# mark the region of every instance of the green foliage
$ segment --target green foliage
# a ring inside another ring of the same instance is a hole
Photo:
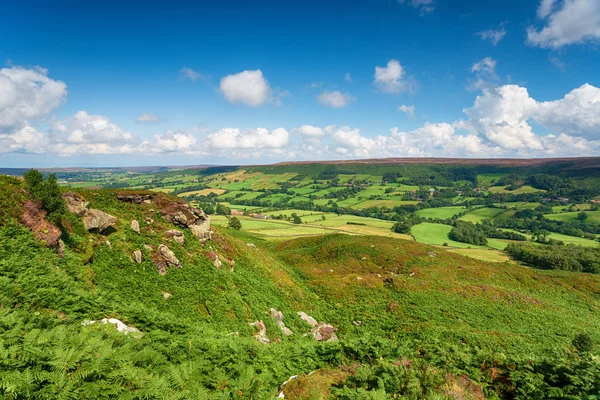
[[[590,335],[586,333],[579,333],[572,339],[572,344],[578,352],[591,352],[594,347],[594,342]]]
[[[302,224],[302,219],[295,213],[293,213],[291,214],[292,222],[295,224]]]
[[[55,175],[51,174],[44,180],[42,175],[39,171],[32,169],[24,174],[25,184],[32,198],[41,201],[43,207],[47,212],[47,219],[51,222],[58,224],[61,224],[63,216],[66,214],[66,207]]]
[[[582,211],[583,212],[578,213],[577,216],[578,219],[583,222],[584,221],[589,218],[587,213]]]
[[[236,230],[240,230],[242,227],[241,221],[236,217],[235,216],[230,218],[229,217],[228,226],[228,227]]]
[[[505,251],[515,258],[528,264],[543,269],[557,269],[571,271],[576,271],[600,274],[600,249],[569,245],[569,246],[554,245],[540,246],[535,246],[528,244],[521,244],[511,243],[506,247]]]
[[[405,221],[399,221],[395,223],[394,224],[391,229],[393,232],[403,234],[409,234],[413,225],[410,221],[403,220]]]
[[[216,207],[216,214],[226,216],[231,215],[231,209],[228,207],[224,205],[219,203]]]
[[[450,239],[460,242],[472,244],[477,245],[487,245],[487,240],[485,234],[481,228],[470,222],[466,221],[459,221],[461,220],[455,222],[455,224],[449,234]]]

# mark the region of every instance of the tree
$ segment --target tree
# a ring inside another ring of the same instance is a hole
[[[242,227],[241,221],[236,217],[235,216],[230,218],[228,223],[228,227],[236,230],[240,230]]]
[[[291,218],[292,216],[292,222],[295,224],[302,224],[302,220],[301,219],[296,213],[292,213]]]
[[[583,212],[578,213],[577,217],[581,222],[585,221],[588,217],[587,213],[582,211]]]
[[[398,221],[392,226],[391,230],[396,233],[405,234],[406,234],[410,233],[412,225],[410,222],[404,221]]]
[[[63,216],[66,212],[66,206],[63,199],[60,187],[54,174],[50,174],[46,180],[44,180],[43,176],[38,170],[32,169],[24,174],[24,179],[28,190],[32,198],[41,201],[42,207],[47,213],[47,219],[52,222],[60,224]]]
[[[231,215],[231,209],[219,203],[216,207],[216,214],[220,215],[224,215],[226,216]]]

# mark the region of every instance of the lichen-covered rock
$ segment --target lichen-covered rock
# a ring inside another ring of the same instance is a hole
[[[184,234],[183,232],[178,230],[173,229],[166,232],[166,237],[171,238],[178,243],[182,245],[184,244],[185,238]]]
[[[84,199],[81,195],[71,192],[66,192],[62,194],[62,197],[68,210],[69,211],[79,216],[83,216],[88,210],[89,206],[89,202]]]
[[[162,275],[166,274],[168,267],[183,268],[180,262],[172,251],[165,245],[161,244],[156,252],[153,256],[153,260],[157,268],[158,272]]]
[[[88,231],[97,231],[101,233],[108,228],[113,226],[117,222],[117,218],[111,215],[100,210],[94,209],[88,209],[83,218],[83,223],[85,227]]]
[[[47,246],[58,250],[60,245],[59,241],[62,233],[58,227],[46,220],[47,213],[42,207],[40,201],[27,200],[23,206],[23,214],[21,220],[23,224],[31,230],[38,241],[42,242]]]
[[[334,341],[338,340],[338,339],[335,333],[335,328],[329,324],[321,323],[313,328],[311,332],[315,340],[320,341]]]
[[[132,203],[139,204],[145,203],[146,204],[150,203],[152,198],[154,197],[154,194],[136,194],[124,193],[120,193],[116,196],[119,201]]]
[[[283,321],[284,316],[282,312],[277,310],[273,308],[270,309],[271,316],[274,320],[275,319],[278,325],[282,331],[286,336],[289,336],[293,334],[293,333],[290,329],[286,327]]]
[[[255,339],[264,344],[266,344],[270,343],[270,339],[266,336],[266,328],[263,321],[259,320],[249,324],[251,326],[256,327],[260,330],[259,331],[254,337]]]
[[[137,263],[140,264],[142,263],[142,254],[141,250],[135,250],[134,252],[134,256]]]
[[[329,324],[323,323],[319,323],[312,317],[303,312],[298,312],[299,317],[312,326],[311,333],[314,339],[318,341],[334,341],[338,339],[335,333],[335,328]]]
[[[302,320],[303,320],[313,327],[317,326],[318,324],[318,323],[315,319],[304,312],[298,312],[298,314]]]
[[[184,202],[170,199],[170,201],[163,199],[157,198],[156,202],[162,217],[168,221],[182,228],[189,228],[196,237],[203,243],[210,239],[212,233],[210,229],[210,218],[202,210],[195,208]]]
[[[132,230],[139,234],[140,234],[140,226],[138,221],[136,220],[132,220],[131,225]]]

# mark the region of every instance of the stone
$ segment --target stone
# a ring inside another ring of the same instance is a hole
[[[198,222],[190,226],[190,229],[193,235],[197,237],[203,243],[211,239],[212,237],[212,232],[210,229],[210,218],[207,216],[205,220],[201,220]]]
[[[81,216],[85,215],[89,207],[89,202],[84,199],[81,195],[71,192],[65,192],[62,196],[68,211],[81,217]]]
[[[184,213],[182,212],[177,212],[172,218],[174,224],[184,227],[188,226],[188,219]]]
[[[251,248],[256,248],[256,245],[252,243],[247,243],[247,246]]]
[[[61,240],[63,239],[59,239],[58,242],[57,253],[61,258],[64,254],[65,248],[65,243]]]
[[[313,327],[315,327],[319,324],[318,323],[315,319],[304,312],[298,312],[298,314],[302,320],[303,320]]]
[[[94,209],[89,209],[83,217],[83,223],[85,227],[88,231],[96,231],[101,233],[107,229],[107,228],[112,227],[116,224],[117,218],[111,215],[100,210]]]
[[[270,339],[266,336],[266,328],[263,321],[259,320],[249,324],[251,326],[256,327],[260,330],[259,331],[254,337],[255,339],[264,344],[266,344],[270,343]]]
[[[86,320],[82,322],[81,326],[88,326],[93,324],[97,322],[104,324],[113,324],[119,332],[126,334],[135,334],[132,336],[137,337],[141,336],[141,332],[137,328],[133,327],[127,325],[121,321],[115,318],[105,318],[99,321],[91,320]]]
[[[171,238],[178,243],[182,245],[184,244],[185,238],[184,233],[181,231],[174,229],[173,229],[166,232],[167,237]]]
[[[147,203],[145,204],[151,203],[151,200],[154,196],[154,194],[130,194],[121,193],[117,194],[117,196],[118,201],[133,203],[138,204]]]
[[[162,290],[162,295],[165,300],[171,297],[171,294],[167,292],[163,291]]]
[[[317,327],[313,328],[311,332],[315,340],[320,341],[334,341],[338,340],[338,339],[335,333],[335,328],[328,324],[320,323]]]
[[[165,245],[161,244],[158,249],[153,258],[159,274],[164,275],[166,274],[168,267],[174,267],[179,269],[183,267],[180,262],[172,251]]]
[[[142,262],[142,254],[141,250],[137,249],[139,250],[135,250],[134,253],[135,261],[139,264],[143,263]]]
[[[218,256],[215,256],[215,258],[213,262],[214,266],[218,269],[220,269],[222,267],[222,263]]]
[[[145,245],[143,246],[146,250],[150,250],[151,251],[155,249],[151,246],[149,245]]]
[[[138,221],[136,220],[132,220],[131,225],[132,230],[139,234],[140,234],[140,226]]]
[[[271,316],[274,320],[275,319],[278,325],[282,331],[286,336],[289,336],[293,334],[293,331],[286,327],[283,321],[284,316],[282,312],[277,310],[273,308],[270,309]]]
[[[353,320],[353,325],[356,326],[360,326],[362,325],[362,321],[358,320],[354,321]]]

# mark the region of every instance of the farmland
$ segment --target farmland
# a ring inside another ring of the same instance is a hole
[[[271,241],[336,233],[396,237],[442,247],[481,259],[487,256],[491,262],[505,259],[497,254],[516,239],[541,244],[548,242],[597,248],[596,236],[600,234],[600,212],[593,202],[600,193],[600,175],[590,174],[589,162],[562,160],[550,163],[532,162],[511,163],[504,161],[474,162],[470,165],[460,165],[441,160],[432,163],[403,160],[399,162],[343,163],[336,165],[321,163],[278,164],[267,166],[198,168],[148,172],[112,171],[101,173],[63,173],[59,177],[64,185],[75,187],[85,186],[159,191],[177,195],[194,205],[215,213],[217,204],[239,213],[243,229]],[[457,221],[487,227],[487,245],[474,244],[450,239],[450,234]],[[399,233],[393,232],[391,228],[399,220],[410,226]],[[226,226],[228,216],[213,216],[216,225]],[[301,218],[302,224],[291,223],[292,212]],[[580,165],[587,168],[584,175],[579,176]],[[499,230],[495,235],[488,226]]]

